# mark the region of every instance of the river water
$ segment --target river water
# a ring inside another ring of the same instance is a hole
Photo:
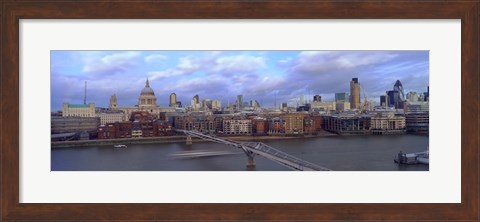
[[[97,146],[66,148],[53,148],[51,154],[51,171],[242,171],[247,170],[246,165],[247,159],[245,154],[235,148],[221,144],[195,141],[191,146],[181,143],[145,144],[130,145],[125,149],[119,149],[112,146]],[[394,163],[393,159],[400,150],[407,153],[427,150],[429,137],[421,135],[408,135],[356,136],[342,136],[305,138],[282,140],[267,140],[262,142],[289,154],[335,171],[428,171],[428,165],[399,165]],[[231,151],[238,154],[193,158],[180,158],[173,155],[186,151]],[[260,156],[255,157],[257,171],[290,171],[286,167]]]

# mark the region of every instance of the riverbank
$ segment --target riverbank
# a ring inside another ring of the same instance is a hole
[[[132,138],[111,139],[93,140],[64,141],[55,142],[51,142],[51,148],[58,148],[79,147],[90,146],[107,145],[126,144],[124,145],[137,144],[144,144],[167,143],[186,143],[186,136],[182,135],[176,135],[178,136],[158,137]],[[338,135],[324,131],[320,131],[317,135],[293,136],[285,136],[281,135],[277,136],[223,136],[219,137],[221,138],[240,141],[256,141],[275,140],[298,139],[304,139],[322,137],[338,136]],[[203,140],[198,138],[192,137],[192,142],[206,142]]]

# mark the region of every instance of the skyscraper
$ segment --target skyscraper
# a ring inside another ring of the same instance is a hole
[[[199,96],[197,93],[193,98],[193,101],[194,99],[195,103],[199,103],[200,102],[199,97]]]
[[[386,107],[390,106],[389,105],[389,97],[387,94],[385,95],[380,96],[380,106],[385,108]]]
[[[175,93],[171,93],[170,97],[170,101],[169,105],[170,107],[174,107],[177,106],[176,95]]]
[[[352,80],[350,82],[350,101],[351,107],[352,109],[356,109],[360,108],[360,85],[358,81],[358,78],[352,78]]]
[[[237,109],[239,109],[243,108],[243,102],[244,104],[243,99],[243,95],[237,95],[237,99],[236,104]]]
[[[401,80],[397,80],[394,86],[394,91],[398,91],[399,93],[399,97],[401,100],[402,101],[406,100],[405,99],[405,96],[403,86],[400,81]]]
[[[300,100],[299,105],[302,106],[305,104],[304,96],[302,93],[300,96]]]
[[[350,100],[349,98],[349,94],[347,93],[335,93],[335,101],[338,102],[349,102]]]
[[[315,95],[313,99],[314,102],[321,102],[321,96],[319,95]]]

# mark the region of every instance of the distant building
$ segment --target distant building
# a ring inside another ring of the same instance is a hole
[[[408,92],[406,98],[407,96],[407,101],[412,102],[417,102],[419,101],[419,97],[416,92]]]
[[[416,113],[429,112],[429,102],[406,102],[405,108],[405,112],[410,113]]]
[[[404,101],[405,100],[405,96],[403,86],[401,82],[399,81],[401,80],[397,80],[394,86],[394,91],[395,91],[399,92],[399,96],[401,101]]]
[[[243,99],[243,95],[237,95],[236,106],[237,110],[239,110],[243,108],[243,103],[244,103]]]
[[[170,107],[178,107],[177,98],[175,93],[171,93],[170,95],[169,104]]]
[[[360,83],[358,82],[358,78],[352,78],[352,79],[350,82],[350,105],[352,109],[359,109],[360,107]]]
[[[349,99],[349,94],[347,93],[335,93],[335,102],[347,102],[351,101]]]
[[[388,99],[389,103],[389,107],[395,107],[395,109],[403,109],[404,105],[404,103],[400,96],[400,92],[399,91],[391,90],[392,91],[387,91]]]
[[[111,96],[109,103],[109,109],[112,110],[116,110],[118,107],[118,101],[116,95],[117,94],[115,94]]]
[[[337,101],[339,102],[335,102],[335,110],[341,112],[348,110],[352,107],[350,107],[350,102],[346,101]]]
[[[62,112],[62,116],[65,117],[95,117],[95,105],[94,103],[84,104],[75,104],[63,103]]]
[[[251,100],[250,102],[250,106],[252,107],[256,107],[254,108],[260,107],[260,105],[258,101],[256,100]]]
[[[221,103],[221,101],[219,100],[213,100],[212,103],[212,109],[215,110],[220,110],[222,108]]]
[[[389,107],[390,103],[389,105],[389,97],[387,94],[385,95],[380,96],[380,106],[384,108]]]
[[[336,110],[336,102],[330,102],[325,101],[321,102],[312,102],[311,105],[311,110],[316,111],[321,111],[328,112]]]
[[[98,112],[97,111],[96,116],[100,118],[100,121],[102,125],[109,123],[121,122],[126,120],[124,112],[120,110],[108,110],[110,111],[106,111]]]
[[[313,101],[316,102],[321,102],[322,100],[320,95],[316,95],[313,97]]]
[[[286,112],[288,110],[288,106],[287,103],[282,103],[281,105],[281,109],[280,110],[284,112]]]

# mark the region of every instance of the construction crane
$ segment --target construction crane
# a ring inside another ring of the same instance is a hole
[[[365,112],[366,111],[369,104],[368,100],[368,96],[362,85],[360,85],[360,87],[364,96],[364,99],[362,107],[362,112]]]

